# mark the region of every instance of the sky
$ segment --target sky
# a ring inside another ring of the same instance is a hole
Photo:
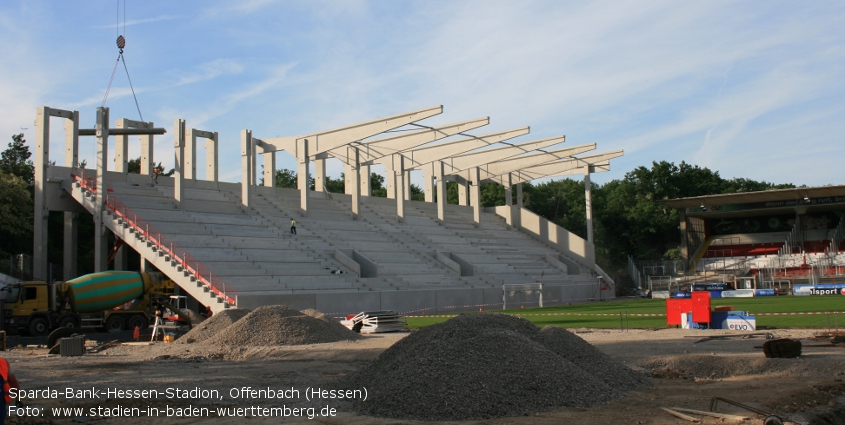
[[[445,112],[419,123],[431,126],[490,116],[490,125],[469,132],[476,136],[530,125],[531,133],[512,143],[566,135],[564,147],[596,143],[595,154],[623,149],[624,156],[611,161],[611,171],[592,175],[592,182],[604,184],[653,161],[686,162],[717,171],[723,177],[812,186],[845,184],[845,3],[837,1],[629,1],[593,2],[558,0],[402,1],[150,0],[33,1],[5,0],[0,3],[0,143],[4,150],[12,135],[22,132],[34,153],[36,108],[41,106],[80,111],[82,128],[94,128],[96,108],[106,103],[113,122],[118,118],[151,121],[169,133],[155,138],[155,159],[169,169],[173,166],[173,122],[184,118],[188,127],[220,133],[220,180],[241,181],[240,132],[247,128],[258,138],[307,134],[442,104]],[[64,165],[64,140],[61,119],[52,120],[51,160]],[[80,158],[94,165],[94,137],[80,139]],[[285,152],[277,154],[277,167],[295,169],[295,160]],[[123,63],[118,63],[117,35],[127,38]],[[343,167],[336,160],[328,165],[330,176],[338,177]],[[140,142],[131,141],[130,157],[140,157]],[[204,155],[200,148],[197,164],[202,168]]]

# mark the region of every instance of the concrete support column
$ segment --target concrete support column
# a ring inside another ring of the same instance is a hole
[[[585,196],[586,216],[587,236],[587,240],[590,244],[594,244],[593,231],[592,202],[592,197],[591,182],[589,166],[584,176]]]
[[[358,181],[352,179],[352,174],[357,172],[352,164],[343,164],[343,193],[352,196],[352,187],[353,181]],[[350,162],[353,159],[347,157]]]
[[[128,264],[128,249],[129,249],[126,245],[122,245],[118,250],[114,258],[114,270],[127,270]]]
[[[478,167],[474,167],[470,169],[471,187],[471,199],[470,201],[473,208],[473,218],[476,225],[480,225],[480,171]]]
[[[63,279],[66,280],[77,277],[78,271],[78,213],[70,212],[64,212],[63,249]],[[74,110],[72,119],[65,121],[66,148],[65,153],[65,166],[75,169],[78,165],[79,112]]]
[[[242,182],[241,201],[243,206],[248,208],[250,206],[252,186],[251,182],[254,175],[252,156],[253,156],[253,143],[251,130],[242,130],[241,135],[242,174]]]
[[[396,195],[396,180],[394,171],[391,164],[389,164],[391,161],[388,161],[388,164],[385,165],[385,183],[387,198],[390,199],[394,199]]]
[[[315,169],[315,176],[314,180],[316,192],[326,192],[326,168],[325,159],[317,159],[314,161]]]
[[[403,175],[403,187],[404,199],[409,202],[411,196],[411,192],[410,171],[405,171]]]
[[[689,249],[688,236],[687,234],[688,230],[688,224],[685,210],[686,209],[682,208],[677,209],[679,217],[679,226],[681,253],[682,258],[684,261],[684,270],[688,270],[690,266],[691,254]]]
[[[444,222],[445,220],[445,205],[447,201],[447,192],[444,176],[444,165],[442,161],[436,161],[434,172],[436,180],[437,196],[436,195],[437,207],[437,215],[439,221]]]
[[[184,156],[185,165],[184,168],[184,179],[189,180],[197,180],[196,155],[196,136],[194,133],[194,129],[187,129],[185,137]]]
[[[96,133],[97,135],[97,169],[95,205],[94,224],[94,240],[95,244],[94,261],[94,268],[95,272],[107,270],[108,266],[108,255],[107,230],[104,224],[105,214],[105,203],[107,192],[105,185],[105,175],[107,171],[108,148],[109,126],[108,128],[109,116],[109,108],[99,107],[97,111]]]
[[[128,172],[128,153],[129,135],[115,135],[115,158],[114,171],[117,172],[127,174]],[[128,128],[127,120],[122,118],[117,120],[116,127],[120,129]]]
[[[78,271],[77,265],[78,261],[78,214],[73,212],[64,212],[63,250],[63,278],[66,280],[77,277]]]
[[[154,135],[140,135],[141,143],[140,173],[143,175],[151,175],[155,166],[154,157]],[[150,122],[150,128],[154,127],[153,122]]]
[[[513,187],[512,180],[512,173],[507,173],[504,177],[504,192],[505,196],[506,216],[506,222],[509,229],[513,226],[513,211],[512,188]]]
[[[517,203],[514,209],[515,213],[512,218],[513,222],[513,225],[517,227],[521,227],[521,211],[523,207],[523,187],[521,182],[516,185],[517,191]]]
[[[458,201],[459,205],[464,206],[468,206],[468,201],[467,197],[468,193],[467,182],[463,181],[458,181]]]
[[[370,165],[364,165],[360,167],[359,176],[360,174],[360,192],[362,196],[368,196],[368,197],[372,195],[372,191],[370,175],[371,174]]]
[[[51,111],[49,107],[40,107],[37,111],[37,115],[35,123],[36,129],[36,149],[34,161],[35,165],[34,176],[34,216],[33,267],[33,274],[35,279],[47,280],[48,276],[48,263],[47,259],[48,251],[48,212],[46,208],[46,195],[47,167],[49,163],[49,119]]]
[[[140,272],[149,272],[154,270],[154,267],[142,256],[141,255],[140,262]]]
[[[359,167],[360,167],[359,156],[359,151],[357,147],[347,146],[347,157],[350,162],[350,169],[346,179],[345,184],[351,191],[351,197],[352,219],[356,221],[359,217],[360,209],[360,184],[359,180],[360,176]]]
[[[275,181],[276,159],[275,152],[270,152],[268,153],[263,153],[262,155],[263,163],[264,187],[275,187]]]
[[[47,207],[46,197],[47,171],[49,166],[50,120],[51,116],[61,117],[71,121],[65,123],[66,137],[66,148],[65,165],[72,167],[77,165],[78,154],[79,112],[62,110],[45,107],[39,107],[35,121],[36,132],[34,167],[33,262],[33,274],[35,279],[47,280],[49,276],[48,265],[48,223],[49,211]]]
[[[129,152],[129,136],[125,135],[115,135],[115,162],[114,171],[124,173],[128,173]],[[141,143],[140,174],[146,175],[150,175],[154,166],[152,150],[153,148],[153,135],[140,135]],[[127,128],[150,129],[154,128],[154,122],[144,122],[121,118],[116,121],[116,128],[127,129]]]
[[[250,137],[249,160],[250,173],[249,174],[249,184],[252,188],[257,185],[257,179],[256,172],[257,166],[256,143],[256,139]],[[250,189],[251,193],[253,190],[251,187]]]
[[[219,139],[219,132],[213,132],[213,137],[207,138],[205,143],[206,155],[206,180],[214,182],[217,182],[219,177],[219,157],[218,153]],[[265,164],[265,170],[266,168],[266,162]]]
[[[77,168],[78,164],[78,155],[79,123],[79,111],[72,111],[72,118],[65,122],[66,147],[65,158],[65,167]]]
[[[392,158],[395,182],[395,187],[397,191],[395,198],[397,202],[397,220],[400,224],[405,222],[405,205],[406,195],[405,191],[406,185],[406,174],[404,168],[404,156],[395,153]]]
[[[429,203],[434,202],[434,167],[433,162],[423,169],[424,183],[424,200]]]
[[[309,158],[308,139],[296,139],[296,148],[298,164],[298,187],[300,191],[300,214],[303,216],[307,216],[308,207],[309,175]]]
[[[185,120],[179,119],[174,120],[174,141],[175,163],[173,178],[174,178],[174,199],[177,205],[181,209],[183,209],[182,196],[185,174],[184,175],[185,161],[185,129],[186,127]]]

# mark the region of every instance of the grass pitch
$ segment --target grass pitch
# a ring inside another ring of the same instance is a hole
[[[568,328],[666,328],[666,300],[658,299],[626,299],[622,300],[540,308],[485,311],[512,314],[522,316],[539,326],[553,325]],[[790,296],[743,298],[715,298],[711,300],[712,307],[732,306],[734,310],[746,311],[755,316],[758,329],[795,328],[815,328],[837,330],[845,329],[845,296],[839,295],[827,296]],[[408,317],[408,328],[419,328],[448,320],[449,317]],[[783,315],[765,315],[778,312]]]

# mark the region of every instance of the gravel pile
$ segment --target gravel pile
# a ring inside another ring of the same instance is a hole
[[[191,330],[174,342],[183,344],[188,343],[200,343],[206,341],[215,335],[233,324],[248,314],[252,310],[246,309],[227,309],[215,314],[198,325],[193,327]]]
[[[340,381],[343,388],[367,387],[369,397],[366,401],[355,400],[352,407],[361,414],[380,417],[431,421],[485,419],[534,413],[558,407],[587,407],[608,402],[622,396],[625,391],[647,383],[648,379],[616,363],[581,339],[564,330],[541,330],[525,319],[500,314],[460,315],[441,324],[430,326],[410,335],[387,350],[372,363]]]
[[[540,331],[537,340],[549,350],[580,367],[585,371],[610,386],[625,391],[629,391],[647,385],[651,382],[646,374],[634,371],[622,363],[607,356],[598,349],[578,336],[565,329],[548,325]]]
[[[332,320],[319,319],[285,306],[263,306],[254,310],[233,324],[207,340],[208,344],[232,346],[245,346],[296,345],[335,342],[337,341],[359,339],[359,336],[338,323],[334,324]]]

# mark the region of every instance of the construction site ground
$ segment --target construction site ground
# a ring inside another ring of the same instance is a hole
[[[26,400],[25,407],[44,408],[42,416],[12,417],[8,423],[40,424],[101,423],[201,424],[244,424],[244,417],[164,417],[164,407],[214,408],[219,407],[244,408],[252,406],[302,408],[314,407],[317,414],[326,406],[336,409],[336,416],[274,418],[253,416],[245,423],[372,424],[409,424],[425,422],[356,416],[349,402],[333,399],[306,402],[303,393],[297,400],[236,400],[229,397],[232,388],[273,389],[295,388],[303,392],[308,388],[338,389],[334,381],[358,369],[409,333],[368,335],[357,341],[294,346],[263,346],[217,347],[200,344],[123,345],[78,357],[49,356],[44,348],[26,348],[29,339],[9,339],[9,343],[23,345],[3,353],[25,389],[90,389],[163,390],[167,388],[218,390],[224,401],[210,399],[104,400],[55,398]],[[768,330],[776,338],[800,338],[805,345],[802,357],[790,359],[766,359],[759,348],[766,340],[766,335],[735,336],[736,331],[683,329],[634,330],[575,329],[571,330],[613,358],[654,377],[653,384],[610,403],[589,408],[563,408],[526,416],[449,423],[497,425],[504,424],[673,424],[692,423],[669,415],[660,407],[708,410],[711,398],[717,396],[747,404],[796,423],[845,424],[845,343],[830,347],[806,347],[829,342],[813,338],[824,330]],[[51,417],[52,407],[112,408],[117,407],[146,409],[151,406],[163,411],[158,417],[134,416],[104,419],[89,416]],[[746,423],[763,423],[763,416],[720,401],[717,412],[748,416]],[[744,423],[737,420],[692,415],[703,424]],[[87,337],[104,343],[115,336],[109,334],[91,334]],[[444,392],[449,390],[450,382],[442,382]]]

